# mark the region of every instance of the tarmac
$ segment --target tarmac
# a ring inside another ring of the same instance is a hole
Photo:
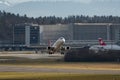
[[[18,66],[4,65],[0,65],[0,72],[43,72],[50,73],[48,72],[57,73],[72,73],[87,74],[120,74],[120,70],[98,70],[94,69],[96,70],[92,69],[93,70],[87,69],[64,69],[50,68],[38,68],[34,67],[22,66]]]
[[[88,68],[83,69],[83,68],[79,69],[75,69],[73,68],[74,69],[67,68],[69,69],[60,68],[56,68],[46,67],[48,68],[44,67],[46,68],[42,67],[36,67],[26,66],[22,65],[22,66],[17,65],[19,66],[15,65],[8,65],[0,64],[0,72],[43,72],[47,73],[47,72],[62,73],[72,73],[87,74],[120,74],[120,69],[96,69],[98,68],[92,69],[86,69]],[[10,56],[19,57],[33,59],[59,59],[64,57],[64,55],[58,54],[51,54],[53,55],[45,54],[34,54],[36,53],[32,54],[21,54],[17,52],[16,53],[10,52],[12,53],[8,52],[10,53],[0,53],[0,57],[6,56]],[[120,65],[120,64],[118,65],[119,67]],[[0,61],[2,60],[1,58]]]
[[[25,58],[34,59],[52,59],[50,58],[54,59],[58,59],[64,57],[64,55],[58,54],[54,54],[50,55],[52,54],[42,53],[37,53],[37,54],[33,52],[27,52],[29,51],[25,52],[21,52],[17,51],[19,52],[15,51],[17,52],[5,52],[0,54],[0,56],[3,56],[12,57],[10,56],[15,57]]]

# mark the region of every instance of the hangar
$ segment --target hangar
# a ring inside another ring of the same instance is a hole
[[[114,43],[119,41],[120,39],[120,24],[106,23],[76,23],[72,24],[64,24],[48,25],[42,25],[32,24],[18,25],[14,26],[13,43],[16,44],[21,43],[19,44],[32,45],[37,45],[44,44],[48,45],[47,44],[50,39],[52,43],[53,42],[58,38],[62,36],[63,37],[66,39],[66,44],[72,43],[75,44],[73,43],[79,44],[80,42],[80,44],[84,43],[88,44],[92,43],[96,44],[98,38],[100,37],[107,41],[108,42],[112,41]]]

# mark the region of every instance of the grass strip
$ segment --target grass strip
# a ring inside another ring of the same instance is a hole
[[[99,75],[97,74],[98,75],[88,74],[79,74],[65,73],[39,73],[31,72],[33,73],[25,72],[0,72],[0,80],[120,80],[120,75],[110,75],[112,74],[108,75],[110,74],[105,75],[101,74],[103,75]]]

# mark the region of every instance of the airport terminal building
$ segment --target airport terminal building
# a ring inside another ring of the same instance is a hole
[[[120,33],[120,24],[116,24],[106,23],[75,23],[77,24],[73,24],[72,28],[73,26],[73,33],[74,37],[72,38],[75,40],[95,40],[99,38],[100,37],[106,40],[117,40],[115,41],[120,40],[120,35],[119,37]]]
[[[60,37],[64,37],[68,43],[80,42],[84,43],[83,42],[87,43],[85,42],[89,41],[87,42],[92,41],[89,43],[97,41],[97,39],[101,37],[102,38],[105,40],[109,41],[113,40],[112,41],[116,42],[120,40],[120,24],[104,23],[76,23],[72,24],[64,24],[48,25],[44,25],[30,24],[18,25],[14,26],[14,35],[13,40],[14,44],[20,44],[31,45],[35,45],[48,44],[49,39],[50,40],[54,42],[56,40]]]
[[[33,45],[38,45],[40,42],[40,29],[39,25],[35,24],[18,24],[14,26],[13,29],[14,33],[13,31],[13,43],[16,45],[24,45],[28,46]]]

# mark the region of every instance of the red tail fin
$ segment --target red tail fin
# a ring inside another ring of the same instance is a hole
[[[97,39],[99,40],[99,44],[102,46],[105,46],[106,44],[102,39],[102,38]]]

